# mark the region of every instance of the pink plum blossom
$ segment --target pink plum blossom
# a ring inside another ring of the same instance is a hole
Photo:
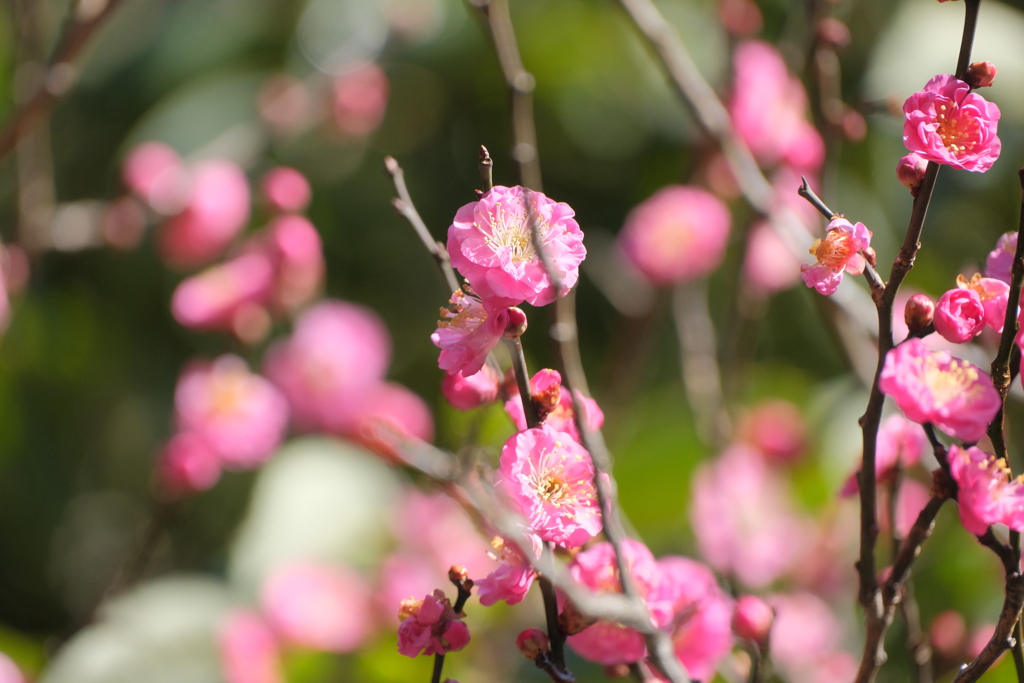
[[[907,149],[927,160],[965,170],[981,172],[987,171],[999,156],[1001,144],[997,134],[997,127],[1000,116],[999,108],[972,91],[968,84],[947,73],[931,78],[922,91],[911,95],[903,105],[905,119],[903,139]]]
[[[506,541],[500,537],[496,537],[491,543],[500,554],[501,563],[497,569],[484,578],[475,582],[477,594],[482,605],[489,606],[502,599],[510,606],[521,602],[528,592],[537,574],[529,560],[515,544]],[[540,539],[535,536],[534,550],[540,551]],[[534,556],[540,556],[537,551]]]
[[[434,586],[447,585],[447,566],[443,571],[431,558],[400,548],[383,562],[377,574],[378,582],[375,592],[375,602],[378,618],[396,628],[400,622],[394,610],[394,606],[410,595],[428,594]]]
[[[970,363],[956,358],[944,351],[931,352],[919,338],[906,341],[888,352],[879,381],[880,389],[886,394],[892,396],[906,417],[919,424],[932,423],[950,435],[968,442],[980,440],[1001,404],[1000,397],[993,387],[989,375]]]
[[[1012,232],[1001,235],[995,248],[989,253],[986,263],[985,275],[990,278],[994,278],[1009,284],[1011,280],[1011,271],[1017,245],[1018,232]]]
[[[230,614],[221,625],[219,635],[219,645],[223,673],[226,683],[284,683],[285,679],[281,664],[280,647],[271,628],[259,614],[244,610],[238,610]]]
[[[383,120],[387,105],[389,90],[389,84],[386,74],[377,64],[371,62],[362,65],[336,77],[333,84],[334,97],[333,106],[333,117],[335,125],[343,135],[355,138],[365,137],[378,128]]]
[[[489,353],[499,342],[508,323],[508,308],[493,308],[476,296],[468,286],[454,292],[450,300],[450,308],[442,308],[440,312],[442,319],[438,321],[438,328],[431,336],[431,340],[441,351],[438,361],[439,367],[452,375],[461,372],[464,376],[477,373],[483,366]]]
[[[288,405],[281,393],[266,379],[250,372],[244,361],[234,355],[225,355],[212,362],[193,362],[184,371],[178,383],[175,394],[176,420],[180,429],[194,433],[206,441],[225,467],[233,469],[250,469],[258,466],[268,459],[281,442],[288,424]]]
[[[963,616],[953,610],[948,610],[936,616],[929,627],[929,638],[934,649],[945,658],[953,658],[958,656],[963,648],[967,637],[967,629]]]
[[[578,280],[578,269],[586,255],[582,233],[572,210],[567,204],[551,200],[539,192],[531,192],[519,186],[511,187],[496,186],[479,199],[460,208],[448,232],[447,248],[453,265],[470,284],[475,292],[493,309],[515,306],[525,301],[535,306],[543,306],[568,293]],[[561,285],[560,291],[556,291],[534,246],[531,228],[533,222],[537,223],[540,243]],[[535,217],[528,216],[528,210],[536,213]]]
[[[964,448],[952,445],[949,450],[950,473],[959,486],[958,500],[961,519],[965,529],[976,535],[983,535],[990,524],[1001,523],[1017,531],[1024,531],[1024,482],[1017,479],[1009,480],[1010,472],[1003,459],[998,459],[976,447]]]
[[[915,523],[920,513],[931,499],[930,489],[914,479],[907,479],[900,485],[895,508],[895,529],[897,538],[905,538]]]
[[[611,622],[599,621],[581,632],[568,638],[568,645],[584,659],[605,665],[628,664],[642,660],[647,654],[643,635],[636,631]],[[663,576],[663,572],[646,546],[632,539],[625,539],[621,548],[627,566],[641,596],[647,605],[656,626],[665,628],[672,621],[677,594]],[[569,567],[573,579],[593,591],[604,593],[622,592],[614,551],[609,542],[601,542],[578,554]]]
[[[742,419],[737,430],[743,440],[757,448],[769,461],[783,464],[796,462],[804,452],[806,441],[806,428],[803,417],[798,407],[789,401],[781,400],[767,400],[753,407]]]
[[[800,280],[799,271],[800,263],[768,221],[760,221],[750,228],[747,240],[747,248],[744,256],[743,271],[745,278],[756,291],[767,294],[771,294],[785,290],[796,284]]]
[[[420,441],[429,442],[433,440],[434,426],[432,413],[422,398],[402,385],[382,381],[363,393],[360,401],[343,405],[335,416],[338,434],[350,437],[381,456],[397,461],[402,461],[397,452],[404,441]]]
[[[441,590],[435,590],[432,594],[419,601],[412,598],[402,601],[398,617],[403,621],[398,630],[398,652],[409,657],[415,657],[421,654],[427,655],[440,654],[461,650],[470,640],[469,630],[461,619],[461,615],[455,613],[450,602]]]
[[[126,186],[148,204],[153,210],[165,215],[173,215],[183,209],[188,197],[189,182],[188,173],[181,158],[175,150],[163,143],[152,141],[142,143],[133,148],[126,158],[122,167],[122,178]]]
[[[973,289],[957,288],[945,292],[936,303],[933,321],[936,331],[946,340],[955,343],[964,343],[971,340],[985,328],[985,309],[978,294]]]
[[[295,329],[291,337],[272,346],[266,356],[265,373],[285,395],[291,407],[294,425],[301,431],[323,431],[341,434],[349,427],[353,410],[382,379],[390,361],[391,345],[388,333],[379,317],[369,309],[347,302],[327,300],[307,310],[296,320]]]
[[[738,637],[760,644],[766,644],[774,618],[774,610],[762,599],[753,595],[742,595],[736,601],[732,622],[734,631]]]
[[[602,530],[602,522],[594,482],[595,471],[589,454],[570,434],[543,425],[514,434],[503,447],[494,486],[506,495],[526,519],[531,528],[541,539],[569,548],[579,547]]]
[[[981,302],[984,309],[984,324],[999,334],[1003,329],[1009,298],[1009,284],[996,278],[984,277],[976,273],[969,281],[960,274],[957,279],[958,288],[975,292]]]
[[[718,665],[730,651],[733,643],[731,620],[734,608],[732,599],[721,590],[711,570],[702,564],[685,557],[669,556],[658,560],[666,592],[673,597],[673,610],[672,623],[674,652],[692,678],[711,681]]]
[[[441,390],[444,397],[451,405],[460,410],[469,410],[492,403],[497,399],[502,380],[501,375],[489,365],[485,364],[478,372],[467,377],[460,372],[455,374],[444,374],[441,383]]]
[[[268,204],[276,211],[290,213],[296,213],[305,209],[309,203],[312,192],[309,183],[303,175],[294,168],[286,167],[276,167],[267,173],[263,178],[261,184],[261,191]]]
[[[633,209],[627,217],[618,239],[619,246],[628,260],[653,283],[662,286],[691,281],[709,274],[719,266],[724,255],[731,227],[731,216],[725,204],[709,192],[695,187],[672,185],[660,190]]]
[[[718,459],[700,466],[694,476],[692,487],[693,495],[690,516],[701,553],[712,567],[722,572],[733,574],[745,585],[756,588],[768,585],[794,567],[811,543],[811,528],[794,510],[791,497],[783,479],[765,463],[764,458],[749,446],[735,445],[727,449]]]
[[[547,425],[555,430],[570,434],[578,442],[580,437],[575,421],[575,403],[568,391],[562,391],[560,372],[544,368],[532,377],[530,383],[532,397],[541,423]],[[604,415],[596,401],[576,392],[576,399],[581,401],[584,408],[587,429],[597,432],[604,424]],[[505,403],[505,410],[520,431],[527,429],[527,425],[522,400],[518,392],[518,386]]]
[[[775,611],[771,642],[772,658],[787,677],[802,680],[813,680],[806,677],[820,662],[834,651],[840,640],[841,628],[839,621],[822,599],[810,593],[800,592],[789,594],[779,594],[767,597],[766,601]]]
[[[924,430],[917,424],[898,414],[893,414],[884,421],[879,430],[876,441],[875,469],[877,482],[889,477],[897,466],[908,468],[920,462],[922,455],[929,446]],[[856,494],[859,490],[858,473],[856,472],[848,479],[841,492],[842,497]]]
[[[801,275],[807,286],[815,289],[824,296],[833,294],[842,280],[844,271],[854,275],[859,275],[864,271],[866,261],[859,251],[869,247],[872,233],[861,223],[852,224],[844,218],[836,218],[829,223],[825,240],[817,239],[810,249],[810,254],[817,258],[816,264],[801,264]]]
[[[268,621],[284,641],[307,648],[339,653],[355,651],[363,644],[371,629],[371,601],[369,588],[363,578],[350,569],[307,563],[297,563],[282,567],[273,572],[264,583],[261,590],[261,602]]]
[[[262,240],[251,247],[258,253],[264,253],[274,266],[274,274],[270,297],[272,306],[277,312],[289,313],[311,301],[319,292],[323,284],[325,269],[322,240],[318,231],[307,218],[296,215],[285,215],[274,218],[261,236]]]
[[[161,453],[157,469],[162,492],[172,499],[191,493],[210,489],[218,482],[221,472],[221,463],[218,456],[203,437],[189,432],[181,432],[172,437]]]
[[[923,181],[927,166],[927,160],[915,153],[911,153],[901,158],[896,169],[898,181],[911,191],[912,196],[916,197]]]
[[[161,227],[158,240],[160,254],[168,264],[177,268],[191,268],[205,265],[222,254],[245,226],[250,214],[250,194],[247,180],[242,169],[232,162],[221,160],[210,160],[197,163],[190,173],[190,191],[184,211],[168,219]]]
[[[249,253],[210,268],[181,282],[172,296],[171,309],[174,318],[185,327],[201,330],[233,330],[237,315],[248,306],[264,304],[269,297],[273,280],[273,265],[263,254]]]

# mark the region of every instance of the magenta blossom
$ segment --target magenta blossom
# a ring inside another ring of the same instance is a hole
[[[950,472],[959,487],[958,500],[961,519],[965,529],[976,535],[983,535],[990,524],[1001,523],[1014,530],[1024,531],[1024,482],[1018,479],[1009,480],[1010,472],[1003,459],[998,459],[976,447],[964,449],[952,444],[949,450]]]
[[[876,479],[880,481],[889,477],[897,466],[908,468],[918,463],[928,445],[927,438],[921,427],[898,414],[893,414],[882,423],[877,436],[875,465]],[[848,479],[841,492],[842,497],[856,494],[859,490],[858,473],[856,472]]]
[[[552,201],[539,192],[530,192],[521,187],[495,186],[478,200],[460,208],[448,233],[447,248],[453,265],[469,282],[475,292],[492,308],[505,308],[527,302],[535,306],[545,305],[566,294],[578,280],[578,269],[586,255],[582,233],[571,208],[566,204]],[[561,285],[560,291],[556,291],[535,248],[530,226],[534,221],[537,225],[540,243]],[[537,213],[532,216],[528,215],[528,209]]]
[[[998,279],[989,277],[984,277],[976,273],[969,281],[960,274],[957,279],[957,284],[959,288],[972,291],[977,295],[984,309],[984,324],[998,333],[1002,333],[1009,299],[1009,284]]]
[[[989,254],[987,258],[985,273],[987,277],[997,279],[1007,284],[1011,282],[1011,270],[1017,244],[1018,235],[1015,231],[1001,235],[995,248]]]
[[[955,343],[961,344],[971,340],[985,328],[985,309],[978,294],[973,289],[957,288],[945,292],[936,303],[933,320],[936,331],[946,340]]]
[[[619,246],[629,262],[654,284],[662,286],[691,281],[709,274],[719,266],[724,255],[731,226],[731,216],[725,204],[709,192],[695,187],[672,185],[660,190],[633,209],[627,217],[618,239]]]
[[[923,91],[911,95],[903,105],[905,120],[903,137],[906,148],[927,160],[965,170],[981,172],[987,171],[999,156],[1001,144],[997,134],[997,127],[1000,116],[999,108],[972,91],[968,84],[948,74],[934,76],[926,85]]]
[[[742,439],[759,450],[769,462],[788,464],[798,461],[804,452],[806,441],[806,428],[803,417],[798,407],[789,401],[779,399],[763,401],[744,415],[737,429]]]
[[[224,678],[227,683],[283,683],[285,679],[281,663],[280,646],[271,628],[259,614],[253,612],[239,610],[230,614],[221,625],[219,636],[219,644]]]
[[[162,493],[172,499],[191,493],[210,489],[217,483],[221,474],[221,463],[218,456],[203,437],[189,432],[181,432],[172,437],[161,453],[157,469]]]
[[[731,620],[734,608],[732,599],[720,589],[712,571],[707,567],[689,558],[674,556],[660,558],[658,564],[661,569],[665,590],[673,597],[673,614],[670,627],[673,632],[674,652],[692,678],[699,680],[712,680],[717,666],[731,650],[733,642]]]
[[[503,447],[494,487],[506,494],[526,519],[531,528],[541,539],[569,548],[579,547],[602,530],[602,522],[594,482],[595,471],[589,453],[568,434],[544,425],[514,434]]]
[[[276,167],[268,172],[263,178],[261,184],[261,190],[265,200],[275,211],[293,213],[303,211],[309,203],[311,196],[311,189],[309,183],[303,175],[295,169],[288,167]]]
[[[496,552],[500,553],[501,565],[486,577],[475,582],[480,603],[485,606],[491,606],[501,599],[511,606],[521,602],[528,592],[537,574],[529,560],[515,544],[506,542],[503,538],[497,537],[491,542]],[[539,558],[541,546],[540,538],[532,535],[534,556]]]
[[[830,608],[822,599],[808,592],[799,592],[791,594],[779,594],[767,597],[766,601],[775,611],[775,619],[772,627],[771,646],[773,659],[788,679],[803,681],[818,681],[810,674],[834,652],[840,640],[842,627]],[[829,680],[843,680],[838,677]]]
[[[456,614],[450,602],[441,590],[435,590],[432,594],[419,601],[412,598],[402,601],[399,612],[399,617],[402,622],[398,630],[398,652],[409,657],[415,657],[421,654],[427,655],[440,654],[461,650],[470,640],[469,628],[461,620],[462,614]]]
[[[303,216],[283,215],[276,218],[268,225],[264,233],[257,238],[259,242],[256,251],[263,252],[274,266],[274,276],[271,294],[271,306],[277,313],[289,313],[298,309],[316,297],[323,283],[325,272],[322,240],[315,226]]]
[[[888,352],[879,381],[880,390],[892,397],[903,412],[909,419],[920,424],[932,423],[950,435],[968,442],[975,442],[981,438],[1001,405],[999,395],[993,387],[989,375],[970,363],[953,357],[947,352],[930,352],[922,340],[914,338],[905,342]]]
[[[541,422],[558,431],[566,432],[579,442],[580,437],[575,421],[575,401],[566,391],[562,391],[560,372],[544,368],[530,379],[531,394]],[[584,407],[587,428],[592,432],[602,428],[604,421],[603,412],[594,400],[576,392],[576,397]],[[522,400],[517,390],[505,403],[505,410],[520,431],[527,429],[527,425]]]
[[[477,373],[483,366],[489,353],[499,342],[508,323],[508,308],[492,308],[478,298],[469,286],[454,292],[450,300],[450,308],[442,308],[437,330],[431,335],[431,340],[441,351],[438,361],[439,367],[452,375],[461,372],[464,376]]]
[[[860,251],[869,247],[872,233],[861,223],[852,224],[844,218],[835,218],[828,224],[826,238],[816,240],[810,249],[810,254],[816,257],[816,264],[801,264],[802,278],[806,284],[825,296],[834,293],[842,279],[844,271],[854,275],[859,275],[863,272],[866,262]]]
[[[264,255],[252,253],[242,255],[228,262],[214,266],[181,282],[173,294],[171,308],[174,318],[185,327],[202,330],[232,330],[237,315],[247,306],[264,304],[269,297],[273,278],[273,268],[271,263]]]
[[[334,124],[343,135],[352,138],[363,138],[377,129],[383,120],[387,105],[389,90],[389,82],[383,69],[377,63],[369,62],[349,70],[335,78],[333,84],[333,116]]]
[[[479,371],[467,377],[460,372],[455,374],[445,374],[441,383],[442,394],[451,405],[460,410],[469,410],[492,403],[497,399],[502,379],[500,373],[489,365],[485,364]]]

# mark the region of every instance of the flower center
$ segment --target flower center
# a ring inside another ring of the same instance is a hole
[[[956,157],[973,151],[976,145],[980,123],[975,119],[958,116],[958,112],[956,106],[939,105],[938,111],[936,132],[942,140],[944,146]]]
[[[842,230],[831,230],[824,240],[817,240],[810,251],[820,263],[834,269],[842,268],[856,251],[856,246],[851,234]]]
[[[495,207],[494,211],[488,213],[487,226],[488,230],[484,230],[486,244],[496,253],[507,250],[512,261],[519,262],[533,260],[536,256],[531,231],[529,218],[523,210],[506,211],[503,205],[499,203]],[[538,230],[541,241],[545,238],[547,231],[547,226],[542,218],[538,218]],[[480,225],[474,224],[478,229]]]
[[[528,483],[540,500],[557,508],[575,506],[580,503],[579,496],[581,492],[577,483],[569,480],[565,471],[565,461],[566,455],[560,443],[556,443],[555,449],[547,453],[542,454],[537,464],[532,466],[532,471],[527,477]]]
[[[923,374],[925,382],[937,403],[944,403],[962,395],[971,398],[975,397],[981,388],[978,383],[979,375],[978,370],[972,365],[966,365],[954,358],[947,369],[940,368],[933,357],[929,356],[923,359]]]

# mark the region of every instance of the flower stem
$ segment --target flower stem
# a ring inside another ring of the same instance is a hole
[[[434,665],[431,679],[431,683],[441,683],[441,678],[445,656],[444,654],[435,654]]]

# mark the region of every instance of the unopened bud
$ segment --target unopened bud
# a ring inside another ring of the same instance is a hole
[[[933,319],[935,308],[934,302],[925,294],[916,294],[909,299],[906,304],[904,314],[905,322],[910,333],[914,333],[920,331],[929,325]]]
[[[992,62],[986,61],[970,63],[967,72],[966,81],[972,88],[991,87],[997,72],[997,68]]]
[[[745,595],[737,598],[732,621],[732,626],[736,636],[762,646],[767,644],[769,635],[775,616],[774,610],[761,598],[751,595]]]
[[[571,601],[566,600],[558,617],[558,622],[561,629],[566,635],[576,635],[595,623],[596,619],[582,615]]]
[[[842,48],[848,46],[851,40],[851,35],[849,29],[843,21],[832,17],[826,17],[819,22],[817,28],[817,35],[820,41],[837,48]]]
[[[867,262],[872,268],[876,267],[877,261],[877,255],[875,249],[870,246],[862,248],[861,253]]]
[[[527,317],[523,311],[517,307],[510,307],[508,310],[508,321],[504,333],[504,337],[508,339],[517,339],[526,332],[528,325]]]
[[[538,657],[549,651],[549,640],[547,635],[539,629],[535,628],[531,628],[525,630],[520,633],[516,640],[517,647],[524,656],[532,661],[536,661]]]
[[[911,153],[900,159],[896,170],[899,181],[911,191],[912,196],[916,197],[924,178],[927,167],[927,161],[917,154]]]
[[[471,590],[475,583],[468,576],[468,571],[465,566],[457,565],[452,565],[449,570],[448,576],[450,581],[460,590],[465,591]]]

